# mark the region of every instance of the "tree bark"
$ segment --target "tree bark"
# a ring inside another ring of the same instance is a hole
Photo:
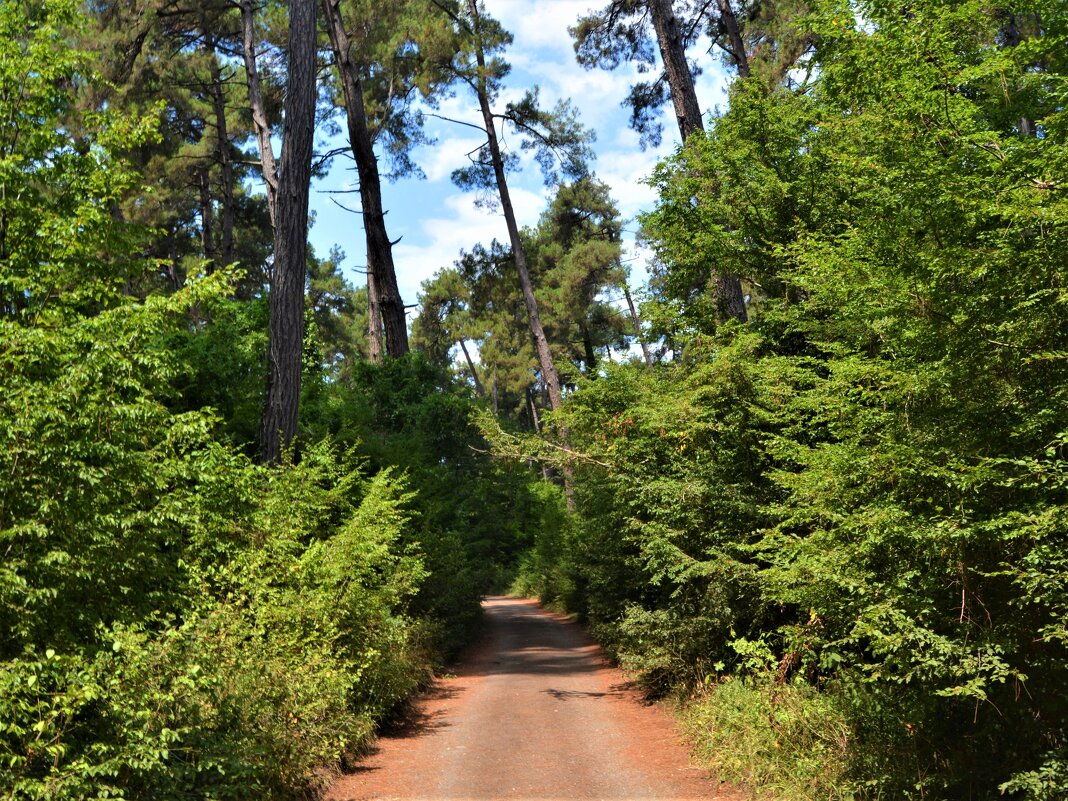
[[[267,399],[261,434],[261,452],[264,463],[278,463],[283,449],[291,446],[297,433],[304,324],[304,294],[306,274],[308,211],[316,99],[316,0],[290,0],[288,75],[277,200],[273,266],[269,299],[270,319],[268,358],[269,375]]]
[[[234,250],[233,241],[235,216],[234,203],[234,173],[231,154],[222,77],[216,50],[216,40],[209,34],[206,23],[202,23],[205,46],[208,53],[211,82],[209,88],[215,117],[216,133],[216,160],[220,166],[221,182],[221,202],[219,256],[223,267],[234,262]]]
[[[369,263],[366,271],[368,303],[368,359],[373,363],[378,364],[382,362],[383,356],[383,331],[380,298],[375,271]]]
[[[703,123],[691,72],[686,58],[684,41],[678,27],[678,22],[673,9],[672,0],[649,0],[649,8],[661,55],[663,61],[682,138],[684,142],[694,131],[703,130]]]
[[[592,378],[596,376],[595,372],[596,368],[596,355],[594,349],[591,335],[587,326],[581,325],[581,331],[584,351],[585,371],[586,376]]]
[[[715,284],[714,290],[721,319],[727,319],[731,318],[743,323],[747,322],[747,309],[739,278],[726,273],[716,272],[714,276]]]
[[[540,421],[535,403],[532,389],[528,386],[525,392],[528,408],[534,431],[537,435],[541,433],[541,428]]]
[[[385,338],[386,351],[390,357],[400,357],[409,351],[405,311],[398,287],[390,240],[385,227],[379,171],[367,120],[360,75],[352,60],[349,40],[337,0],[321,0],[344,95],[350,145],[357,167],[367,251],[367,267],[369,276],[373,273]]]
[[[243,58],[246,69],[250,110],[259,148],[270,217],[273,227],[277,230],[277,213],[278,175],[271,140],[271,132],[262,95],[255,50],[256,44],[252,0],[241,0],[240,7],[242,19],[243,45]]]
[[[523,296],[544,382],[548,390],[550,405],[553,410],[559,409],[563,402],[560,382],[541,320],[506,179],[503,162],[485,80],[486,68],[485,56],[481,42],[480,20],[476,0],[467,0],[467,5],[472,18],[475,36],[475,54],[479,72],[476,83],[476,90],[485,126],[496,181]]]
[[[749,77],[750,71],[746,49],[741,35],[739,23],[729,0],[716,0],[720,13],[720,17],[726,29],[731,45],[731,54],[734,58],[739,76],[743,78]]]

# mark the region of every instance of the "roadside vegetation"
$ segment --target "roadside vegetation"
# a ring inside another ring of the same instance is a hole
[[[607,365],[580,385],[555,421],[584,459],[574,465],[575,515],[565,532],[539,541],[525,564],[521,585],[582,614],[609,649],[656,694],[682,693],[698,749],[728,777],[747,781],[760,796],[786,798],[1061,798],[1068,794],[1064,563],[1066,502],[1066,204],[1063,16],[1049,8],[936,3],[813,4],[795,32],[814,42],[803,83],[771,86],[759,72],[732,84],[729,107],[652,177],[661,199],[642,226],[661,263],[642,309],[658,342],[671,354],[652,369],[639,362]],[[750,302],[745,326],[724,315],[709,269],[743,276]]]

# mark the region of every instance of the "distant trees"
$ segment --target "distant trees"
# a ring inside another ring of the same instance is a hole
[[[537,88],[530,90],[519,102],[509,103],[503,112],[494,112],[493,105],[508,67],[497,53],[512,40],[495,20],[486,16],[478,0],[465,0],[465,6],[452,14],[461,39],[461,49],[453,65],[456,77],[471,89],[479,106],[486,140],[469,166],[456,171],[453,178],[460,187],[495,192],[505,220],[514,261],[541,374],[553,410],[561,407],[563,398],[559,373],[545,332],[508,186],[506,173],[514,155],[503,151],[497,131],[498,120],[514,129],[523,139],[522,148],[533,150],[547,180],[554,181],[560,176],[577,177],[585,174],[592,152],[588,146],[593,135],[582,127],[574,110],[562,102],[550,113],[539,108]]]
[[[193,9],[153,2],[132,5],[121,1],[94,4],[94,17],[79,38],[106,82],[81,85],[79,104],[88,109],[108,105],[157,115],[159,137],[132,150],[129,158],[155,187],[152,196],[121,198],[113,210],[124,219],[163,231],[148,244],[150,254],[159,260],[159,273],[139,276],[128,287],[131,292],[146,293],[163,286],[175,289],[204,265],[209,271],[239,261],[247,272],[236,293],[249,298],[264,282],[270,249],[271,229],[264,198],[245,189],[256,170],[245,148],[250,133],[241,109],[247,108],[243,76],[234,56],[239,52],[238,21],[234,7],[221,3],[205,3]]]
[[[599,362],[613,349],[622,354],[635,336],[633,319],[617,305],[625,296],[625,275],[621,263],[621,223],[605,184],[590,176],[560,185],[537,226],[520,231],[546,340],[564,386],[576,386],[581,376],[596,377]],[[533,377],[540,363],[530,333],[522,290],[513,279],[514,257],[511,249],[494,241],[489,248],[480,245],[463,254],[453,267],[445,269],[423,285],[420,314],[413,327],[413,340],[434,359],[447,364],[455,347],[460,369],[501,416],[512,418],[529,430],[538,430],[543,407],[552,408],[545,385]],[[479,364],[471,358],[471,345],[478,349]]]

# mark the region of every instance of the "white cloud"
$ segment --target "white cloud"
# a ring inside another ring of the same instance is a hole
[[[466,154],[476,150],[485,142],[485,138],[472,131],[473,136],[439,137],[433,146],[421,149],[417,156],[418,162],[425,172],[428,181],[435,182],[449,178],[455,169],[465,166],[469,163]]]
[[[445,214],[421,220],[419,242],[401,242],[392,249],[401,294],[407,303],[414,303],[422,282],[431,277],[441,268],[451,266],[462,250],[469,250],[478,243],[488,245],[494,238],[507,244],[508,236],[505,221],[500,211],[492,212],[476,207],[474,195],[458,193],[446,197],[440,210]],[[520,187],[510,187],[511,197],[520,227],[535,223],[546,203],[546,196]]]
[[[537,4],[524,0],[493,0],[489,5],[489,11],[514,37],[514,48],[518,50],[543,49],[572,52],[571,40],[566,28],[574,25],[579,17],[598,5],[587,0],[541,0]]]
[[[637,150],[635,151],[614,151],[602,154],[598,164],[597,174],[599,178],[611,187],[611,194],[617,205],[622,216],[629,219],[642,210],[650,208],[656,197],[654,190],[643,182],[651,173],[661,156],[658,152]]]

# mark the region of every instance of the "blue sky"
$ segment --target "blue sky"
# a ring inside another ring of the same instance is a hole
[[[560,99],[570,99],[579,109],[583,123],[596,131],[594,171],[609,187],[623,217],[632,221],[636,214],[651,207],[656,195],[642,182],[656,163],[678,146],[678,130],[670,107],[663,108],[665,137],[660,149],[641,151],[637,135],[627,127],[628,112],[620,104],[638,75],[631,65],[622,65],[615,71],[587,70],[577,64],[567,28],[589,9],[601,6],[590,0],[487,0],[487,12],[499,20],[515,39],[504,55],[513,66],[498,103],[499,108],[539,84],[544,105],[549,108]],[[467,163],[465,154],[480,144],[478,131],[428,117],[428,131],[438,142],[414,153],[427,179],[406,179],[383,186],[387,228],[391,239],[403,238],[393,249],[399,286],[406,305],[416,303],[421,283],[479,242],[508,241],[503,216],[476,207],[474,194],[463,193],[451,183],[451,171]],[[331,195],[327,192],[353,188],[355,177],[350,161],[338,158],[330,174],[312,187],[311,204],[317,218],[310,237],[317,253],[324,256],[335,243],[345,252],[344,271],[353,284],[363,285],[364,277],[352,269],[366,263],[360,217],[339,208],[328,198],[335,197],[349,207],[357,207],[358,195]],[[509,183],[520,226],[535,224],[550,195],[533,160],[524,154],[523,171],[510,175]],[[703,69],[697,88],[702,109],[706,114],[724,101],[726,80],[718,54],[706,55],[700,45],[691,52]],[[480,124],[477,102],[464,87],[458,87],[456,96],[441,103],[440,115]],[[645,274],[643,254],[635,249],[632,232],[625,238],[634,286],[640,286]]]

